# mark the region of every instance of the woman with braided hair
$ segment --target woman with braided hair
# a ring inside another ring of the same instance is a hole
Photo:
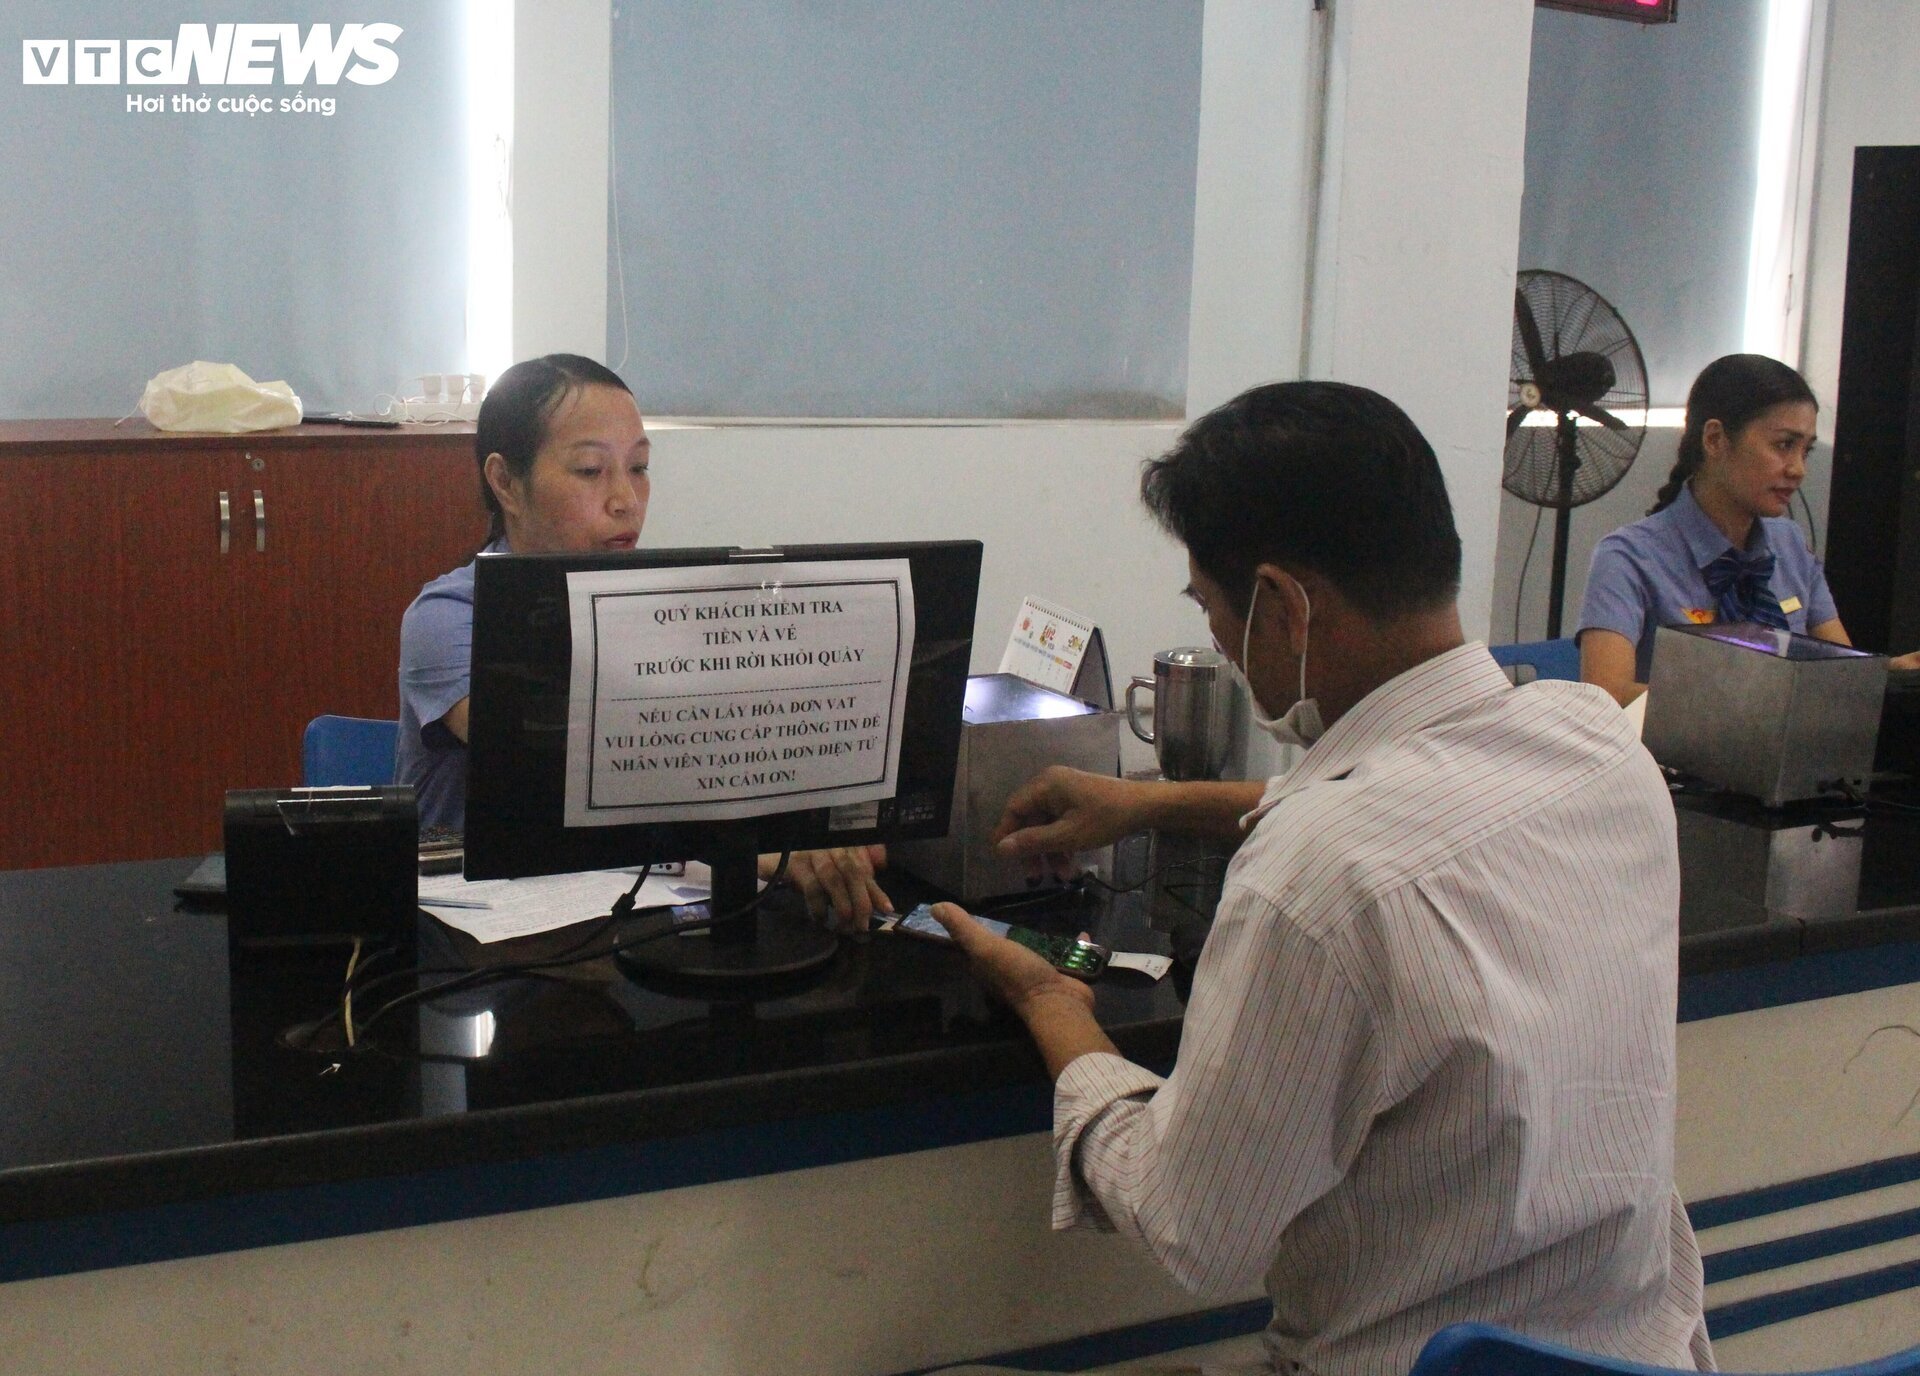
[[[1753,622],[1849,645],[1821,567],[1788,512],[1816,437],[1818,405],[1807,382],[1788,365],[1762,355],[1733,353],[1708,364],[1691,387],[1677,461],[1648,516],[1607,536],[1594,551],[1577,631],[1583,680],[1603,686],[1624,705],[1645,691],[1657,626],[1736,621]],[[1920,667],[1920,652],[1893,661],[1897,668]]]

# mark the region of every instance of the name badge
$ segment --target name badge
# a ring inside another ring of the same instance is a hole
[[[1803,604],[1799,598],[1791,597],[1780,603],[1780,608],[1783,614],[1790,614],[1800,610]]]

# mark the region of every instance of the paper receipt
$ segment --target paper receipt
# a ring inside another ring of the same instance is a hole
[[[1114,952],[1109,961],[1109,968],[1114,968],[1138,971],[1157,981],[1169,971],[1173,963],[1172,958],[1164,955],[1126,952]]]

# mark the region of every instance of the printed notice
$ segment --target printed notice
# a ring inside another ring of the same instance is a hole
[[[891,797],[895,791],[908,675],[915,630],[913,589],[906,559],[592,571],[567,576],[573,647],[565,825],[582,826],[738,818],[794,809],[860,804]]]

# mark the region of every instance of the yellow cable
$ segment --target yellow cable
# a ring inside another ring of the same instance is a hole
[[[352,981],[362,949],[362,938],[355,937],[345,977],[345,991],[343,1001],[343,1024],[347,1046],[351,1049],[355,1044],[355,1035],[352,1008]]]

